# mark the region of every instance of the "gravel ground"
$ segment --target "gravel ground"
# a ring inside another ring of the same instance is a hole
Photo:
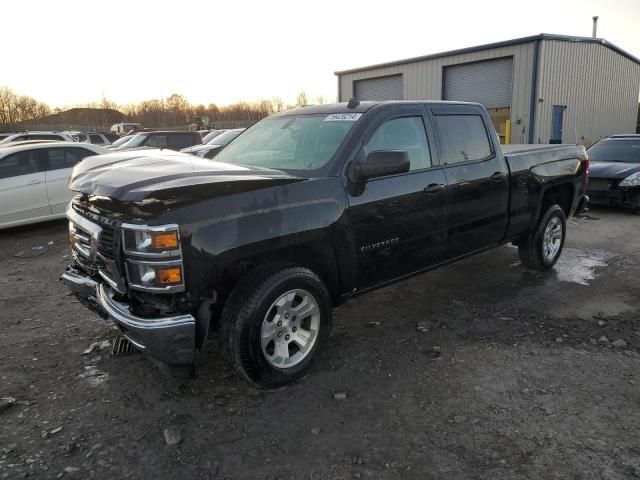
[[[592,210],[588,216],[570,220],[567,248],[555,270],[547,274],[532,273],[520,267],[515,248],[506,246],[358,298],[337,309],[331,343],[304,381],[274,392],[256,390],[234,376],[213,342],[196,380],[169,378],[141,354],[113,357],[107,347],[82,355],[92,343],[113,341],[115,330],[76,302],[57,280],[69,258],[64,221],[0,233],[0,324],[0,478],[299,479],[403,478],[436,479],[623,479],[640,477],[640,354],[640,216],[622,212]]]

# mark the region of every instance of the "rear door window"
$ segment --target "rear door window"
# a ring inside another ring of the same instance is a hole
[[[23,151],[12,154],[0,159],[0,179],[14,177],[36,173],[42,171],[41,165],[33,151]]]
[[[443,146],[444,160],[445,164],[452,164],[485,159],[491,156],[492,152],[490,141],[481,115],[435,115],[435,122],[441,137]]]
[[[46,149],[48,162],[48,170],[54,170],[71,168],[81,160],[88,156],[96,155],[95,153],[89,150],[81,148],[58,148]]]
[[[91,144],[103,144],[104,142],[104,141],[100,135],[90,134],[89,136]]]

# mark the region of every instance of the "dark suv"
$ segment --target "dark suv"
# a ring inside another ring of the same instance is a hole
[[[141,132],[136,134],[130,141],[115,150],[153,149],[151,148],[164,148],[174,150],[178,150],[192,146],[201,144],[201,135],[197,132],[169,131],[154,131],[150,132]]]

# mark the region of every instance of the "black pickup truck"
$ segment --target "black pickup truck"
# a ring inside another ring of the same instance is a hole
[[[274,387],[301,377],[328,338],[333,308],[351,297],[508,242],[517,245],[525,266],[544,271],[554,266],[563,248],[567,218],[585,207],[588,161],[583,146],[519,146],[504,155],[486,110],[478,104],[443,102],[353,102],[286,111],[260,121],[227,146],[213,161],[175,152],[155,150],[115,153],[87,158],[74,168],[68,186],[78,193],[68,208],[69,230],[74,260],[61,277],[87,306],[112,319],[132,343],[166,365],[192,367],[212,328],[217,331],[222,351],[241,375],[258,386]]]

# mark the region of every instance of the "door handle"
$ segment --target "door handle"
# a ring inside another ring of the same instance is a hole
[[[41,183],[41,180],[33,180],[29,182],[28,181],[27,185],[35,185]]]
[[[490,177],[492,181],[498,182],[504,179],[505,178],[505,174],[501,172],[494,172]]]
[[[433,195],[437,194],[441,192],[445,189],[445,185],[443,184],[433,183],[429,185],[424,189],[425,193],[430,194],[428,195]]]

